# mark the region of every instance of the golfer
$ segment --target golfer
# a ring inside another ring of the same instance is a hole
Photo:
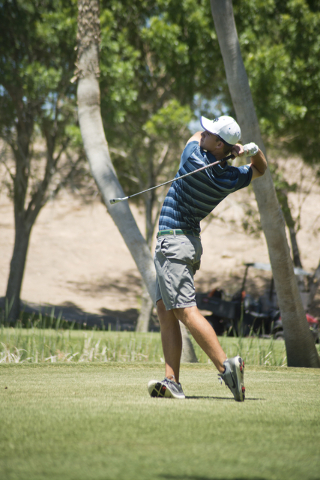
[[[157,311],[160,323],[162,344],[165,361],[165,377],[164,381],[152,380],[148,383],[149,394],[153,397],[185,398],[179,378],[182,341],[179,320],[184,324],[199,345],[213,362],[221,378],[230,389],[236,401],[245,401],[244,374],[244,362],[239,356],[227,359],[214,330],[207,320],[200,314],[196,304],[194,281],[194,275],[199,268],[202,252],[200,236],[200,221],[208,215],[219,203],[231,193],[248,186],[251,181],[263,175],[267,167],[266,159],[260,149],[253,142],[244,146],[238,143],[241,137],[240,127],[232,117],[222,116],[212,120],[201,116],[200,123],[204,130],[196,133],[190,138],[183,152],[177,177],[224,158],[230,153],[235,157],[244,155],[251,157],[251,164],[238,167],[231,166],[225,161],[172,183],[164,202],[159,219],[159,229],[154,257],[157,276],[156,295]]]

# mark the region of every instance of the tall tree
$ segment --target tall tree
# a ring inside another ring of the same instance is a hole
[[[287,156],[290,163],[290,154],[299,155],[314,168],[314,179],[319,181],[320,169],[319,165],[318,144],[320,117],[319,105],[320,99],[320,68],[318,59],[320,46],[320,1],[302,0],[272,0],[267,2],[234,0],[234,11],[245,68],[250,72],[250,86],[262,134],[269,149]],[[278,198],[290,233],[293,261],[296,266],[301,265],[296,236],[297,231],[295,222],[291,215],[286,193],[291,184],[291,179],[278,181],[277,174],[271,169]]]
[[[320,367],[320,360],[311,334],[309,330],[297,284],[293,271],[293,267],[285,232],[284,223],[269,170],[268,169],[263,178],[257,179],[253,186],[259,209],[262,225],[267,242],[284,329],[288,366],[313,367]],[[246,73],[241,54],[233,12],[232,0],[211,0],[211,9],[225,67],[228,85],[237,118],[242,130],[242,138],[245,143],[251,141],[255,141],[266,154],[262,139]]]
[[[75,3],[71,0],[35,0],[28,2],[6,0],[0,3],[0,83],[0,136],[10,146],[14,163],[6,163],[7,172],[10,179],[9,194],[13,199],[14,207],[15,237],[6,294],[6,298],[9,308],[9,320],[18,319],[20,308],[20,295],[31,231],[39,212],[49,198],[56,194],[84,157],[80,148],[76,158],[69,162],[65,154],[71,145],[76,124],[74,96],[75,92],[70,83],[75,55],[73,47],[75,35],[76,23],[74,17]]]
[[[78,33],[77,37],[78,47],[77,69],[76,76],[78,80],[77,92],[79,123],[86,153],[90,166],[92,174],[96,182],[108,211],[116,224],[134,260],[151,297],[155,304],[155,269],[149,248],[136,223],[127,202],[123,202],[110,206],[110,199],[116,197],[123,197],[124,193],[116,175],[110,156],[108,145],[105,137],[100,110],[100,91],[98,78],[100,73],[99,60],[100,27],[99,14],[99,0],[78,0]],[[191,361],[195,358],[193,347],[185,328],[182,328],[184,348],[183,353],[186,361]]]
[[[99,44],[100,40],[99,1],[83,0],[78,0],[78,55],[76,76],[78,80],[77,93],[79,123],[86,153],[92,173],[110,214],[124,239],[128,248],[134,259],[151,296],[155,301],[155,274],[149,250],[136,224],[127,202],[122,202],[113,206],[108,202],[112,198],[125,196],[117,177],[111,161],[108,145],[105,137],[100,110],[100,91],[98,78],[100,74],[99,61]]]

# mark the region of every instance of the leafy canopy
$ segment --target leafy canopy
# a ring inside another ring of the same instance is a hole
[[[31,136],[35,125],[51,142],[63,141],[65,134],[66,125],[75,123],[75,86],[70,83],[74,67],[75,58],[76,20],[77,5],[76,0],[33,0],[32,2],[23,0],[6,0],[0,3],[0,80],[1,84],[0,95],[0,135],[16,149],[17,135],[24,130],[26,141]]]
[[[320,47],[320,0],[249,0],[245,2],[234,0],[235,14],[241,48],[258,116],[263,133],[271,144],[281,143],[289,152],[302,155],[304,159],[309,161],[318,160],[318,141],[320,121],[320,69],[319,65]]]
[[[102,1],[101,16],[101,77],[100,81],[102,112],[107,137],[112,150],[114,163],[122,183],[129,193],[137,190],[137,185],[146,188],[155,184],[157,176],[172,174],[171,170],[176,169],[182,149],[189,135],[188,125],[193,117],[193,107],[196,93],[211,98],[225,87],[224,74],[209,5],[205,0],[158,0],[154,2],[137,0],[129,1]],[[160,168],[156,167],[164,145],[168,146],[170,159],[161,164]]]

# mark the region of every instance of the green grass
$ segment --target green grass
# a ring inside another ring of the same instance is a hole
[[[229,390],[219,384],[214,367],[204,364],[182,365],[181,379],[187,399],[183,401],[149,398],[146,387],[148,380],[163,377],[163,365],[143,363],[87,363],[65,364],[4,364],[0,366],[0,478],[6,480],[164,480],[315,480],[320,478],[320,413],[320,369],[289,369],[285,367],[247,367],[245,376],[247,397],[244,403],[235,403]]]
[[[0,363],[28,363],[85,362],[108,362],[112,361],[127,362],[159,362],[163,358],[160,333],[148,333],[100,331],[94,330],[89,331],[68,329],[69,330],[40,328],[9,328],[1,326],[0,331]],[[220,337],[220,341],[224,350],[229,357],[239,354],[243,356],[248,364],[255,365],[282,366],[286,364],[286,355],[284,342],[255,337],[247,338],[240,338]],[[200,363],[208,363],[209,359],[194,341],[195,353]]]
[[[0,363],[32,363],[81,362],[108,362],[112,361],[131,362],[159,361],[162,356],[162,350],[160,334],[156,333],[117,332],[92,330],[88,331],[82,330],[71,330],[32,328],[2,328],[0,330]]]

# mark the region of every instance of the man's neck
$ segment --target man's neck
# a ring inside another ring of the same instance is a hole
[[[216,151],[216,150],[214,151],[206,150],[210,153],[217,159],[215,160],[221,160],[226,156],[225,154],[220,152],[221,151]]]

